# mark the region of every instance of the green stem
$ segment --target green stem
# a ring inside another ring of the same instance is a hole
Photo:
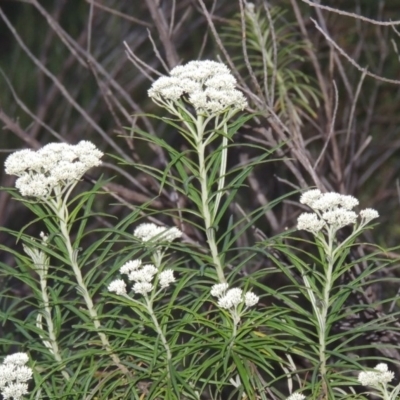
[[[236,307],[235,309],[230,311],[232,318],[233,323],[233,327],[232,334],[229,347],[230,349],[232,348],[237,335],[237,328],[240,321],[240,316],[238,313]]]
[[[167,358],[168,380],[172,378],[171,368],[171,364],[172,356],[168,343],[155,315],[153,310],[152,303],[146,294],[144,296],[146,303],[146,307],[153,322],[156,331],[160,338],[166,352]]]
[[[48,204],[55,212],[58,219],[61,235],[66,248],[67,254],[79,288],[87,307],[89,314],[103,346],[109,354],[114,363],[122,372],[128,376],[131,375],[129,371],[121,362],[118,356],[114,353],[106,335],[101,330],[102,326],[99,320],[97,312],[87,287],[85,283],[79,266],[77,260],[77,254],[73,249],[69,234],[67,222],[68,220],[68,210],[66,205],[59,196],[56,196],[57,201],[51,200]]]
[[[70,377],[68,373],[65,369],[56,337],[55,330],[52,318],[52,308],[50,304],[50,300],[47,289],[47,274],[49,266],[49,258],[42,250],[35,248],[31,248],[25,245],[24,246],[24,251],[30,257],[39,276],[43,311],[38,313],[36,321],[36,326],[40,329],[44,331],[42,321],[43,317],[45,318],[49,341],[45,339],[41,334],[40,337],[45,347],[48,348],[61,368],[61,372],[66,381],[69,381]]]
[[[319,329],[319,348],[320,370],[323,381],[323,386],[325,391],[325,395],[327,395],[326,379],[327,369],[326,344],[327,322],[328,311],[330,306],[330,294],[332,289],[333,281],[334,255],[333,243],[334,237],[334,232],[329,228],[328,237],[328,247],[326,250],[326,255],[327,267],[325,271],[325,279],[322,298],[322,303],[320,308]]]
[[[46,342],[43,341],[45,346],[49,348],[58,364],[62,367],[61,373],[67,382],[71,379],[63,364],[63,362],[58,345],[57,339],[55,334],[55,330],[52,318],[52,310],[49,299],[47,291],[47,279],[39,273],[40,279],[41,291],[43,303],[44,313],[43,313],[46,321],[49,338],[48,347]],[[39,314],[37,320],[37,324],[41,326],[41,318],[42,314]]]
[[[226,282],[221,261],[218,250],[215,237],[215,229],[213,226],[213,214],[210,205],[210,199],[208,187],[208,181],[205,157],[205,152],[206,144],[203,138],[204,131],[203,118],[204,117],[198,116],[197,123],[197,149],[199,164],[199,181],[201,188],[202,215],[203,215],[207,240],[211,253],[213,262],[220,282],[222,283]],[[214,214],[215,216],[216,210],[215,209]]]

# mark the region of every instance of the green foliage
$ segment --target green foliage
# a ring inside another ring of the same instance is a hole
[[[244,20],[238,15],[223,27],[222,36],[232,53],[237,52],[237,47],[241,46],[244,53],[233,57],[236,66],[242,75],[247,77],[248,81],[256,80],[257,93],[261,93],[265,100],[277,114],[285,120],[300,122],[304,111],[314,117],[316,116],[315,110],[319,105],[319,93],[315,87],[313,78],[304,73],[300,67],[305,61],[305,49],[307,45],[304,41],[300,40],[294,24],[289,22],[285,17],[286,11],[278,7],[265,8],[246,6],[244,12]]]
[[[387,258],[386,251],[368,242],[367,222],[345,224],[336,230],[325,221],[324,228],[302,234],[293,228],[267,238],[260,227],[266,215],[291,203],[290,225],[295,227],[300,190],[273,196],[261,206],[249,209],[248,188],[258,167],[263,171],[273,163],[285,163],[286,142],[268,146],[261,140],[250,140],[242,132],[268,109],[290,126],[302,124],[305,118],[316,116],[319,94],[313,81],[298,68],[304,62],[305,44],[299,40],[292,24],[282,24],[284,12],[276,8],[255,9],[249,6],[244,13],[245,32],[237,18],[225,31],[224,38],[230,52],[235,53],[244,33],[245,60],[234,58],[237,68],[265,102],[254,107],[263,112],[251,114],[233,106],[214,112],[194,105],[190,86],[177,97],[168,98],[162,91],[156,103],[163,106],[162,116],[146,115],[141,117],[159,121],[177,134],[183,145],[179,147],[138,124],[117,140],[134,138],[165,155],[167,164],[147,163],[118,154],[111,154],[116,172],[151,177],[157,184],[158,193],[150,193],[148,201],[117,216],[113,211],[109,194],[114,180],[101,178],[86,190],[61,180],[60,186],[48,196],[26,199],[16,190],[8,189],[13,201],[29,209],[31,219],[19,231],[4,227],[0,231],[10,240],[0,246],[6,257],[0,264],[0,322],[4,333],[0,341],[1,356],[24,350],[29,354],[33,377],[27,396],[32,399],[175,399],[179,400],[282,399],[296,392],[311,399],[365,399],[372,394],[395,400],[400,389],[382,381],[364,387],[357,374],[384,361],[399,375],[398,314],[397,293],[388,291],[375,299],[367,298],[371,287],[397,286],[397,278],[387,274],[398,260]],[[145,241],[132,232],[140,223],[149,221],[163,227],[179,227],[183,236],[173,242],[166,240],[162,233]],[[120,268],[137,259],[157,270],[150,278],[134,278]],[[173,269],[176,280],[163,288],[161,274]],[[225,285],[240,291],[240,301],[226,298],[229,292]],[[210,103],[213,93],[220,107],[222,85],[203,100]],[[234,151],[249,157],[240,161],[229,159]],[[134,285],[152,282],[152,287],[141,292]],[[45,231],[45,236],[32,237],[32,229]],[[246,296],[251,292],[258,300],[249,305]],[[167,198],[160,208],[153,205],[153,200]],[[320,220],[329,220],[323,213],[317,213]],[[212,292],[224,286],[219,295]]]

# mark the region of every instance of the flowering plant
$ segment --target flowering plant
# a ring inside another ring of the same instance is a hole
[[[165,150],[170,158],[166,170],[129,163],[159,180],[162,194],[168,193],[179,205],[158,213],[151,208],[151,202],[135,209],[116,222],[95,200],[105,196],[102,179],[85,191],[81,181],[89,169],[102,166],[103,152],[90,142],[82,141],[75,145],[52,143],[37,151],[21,150],[10,155],[5,162],[6,173],[18,176],[13,195],[34,213],[45,232],[37,239],[24,232],[9,232],[23,242],[22,253],[0,245],[17,259],[18,269],[2,264],[5,275],[20,279],[28,286],[29,314],[21,306],[13,317],[27,352],[7,356],[0,368],[0,389],[4,398],[50,398],[66,396],[71,398],[194,399],[263,399],[348,398],[363,390],[353,388],[365,384],[387,399],[393,374],[381,363],[372,371],[367,371],[361,354],[357,360],[348,356],[354,352],[352,340],[372,329],[359,325],[345,325],[346,319],[365,311],[360,304],[343,306],[352,295],[361,291],[365,283],[361,278],[376,268],[368,266],[360,273],[353,272],[358,261],[349,258],[357,239],[379,215],[377,211],[369,208],[357,212],[358,200],[352,196],[312,189],[301,194],[299,206],[312,209],[298,216],[297,228],[272,239],[254,235],[258,221],[279,199],[246,215],[238,202],[254,166],[261,165],[273,150],[250,146],[263,153],[244,166],[229,167],[227,154],[233,147],[236,132],[251,118],[251,114],[241,115],[248,103],[227,65],[212,61],[194,61],[171,70],[170,74],[155,81],[149,91],[150,98],[175,117],[162,119],[181,134],[189,151],[180,151],[158,138],[137,128],[134,132]],[[306,242],[303,234],[313,237],[305,251],[292,243]],[[286,280],[275,288],[273,279],[278,270]],[[377,256],[373,254],[361,258],[361,262],[375,261]],[[27,359],[33,359],[32,368],[26,367]],[[306,362],[302,367],[296,358],[300,356]],[[390,394],[392,399],[399,392],[395,387]],[[32,378],[35,383],[30,390],[27,382]],[[382,332],[391,324],[383,321]],[[342,389],[344,381],[349,391]]]

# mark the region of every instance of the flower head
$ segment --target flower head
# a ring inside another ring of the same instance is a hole
[[[309,231],[315,235],[324,228],[332,227],[335,231],[347,225],[355,224],[358,216],[356,212],[352,211],[360,202],[354,197],[349,195],[343,195],[334,192],[324,193],[317,189],[313,189],[303,193],[300,199],[300,203],[308,205],[315,213],[302,213],[298,218],[297,228],[301,230],[305,230]],[[360,212],[361,221],[361,225],[365,225],[373,219],[379,216],[376,210],[370,209],[365,209]]]
[[[218,297],[218,306],[225,309],[234,309],[240,304],[244,302],[246,308],[252,307],[258,303],[259,297],[250,291],[245,293],[243,297],[243,291],[239,288],[233,288],[228,290],[229,285],[226,283],[220,283],[212,286],[210,293],[213,297]]]
[[[0,367],[0,391],[4,399],[12,398],[15,400],[21,399],[23,395],[28,394],[28,385],[26,382],[32,378],[33,370],[25,365],[29,359],[26,353],[16,353],[6,357]]]
[[[20,352],[19,353],[15,353],[11,355],[6,356],[3,361],[3,364],[24,365],[29,361],[29,359],[28,354]]]
[[[152,264],[145,264],[147,265],[143,265],[140,269],[134,270],[129,273],[128,278],[130,281],[141,282],[151,282],[158,271],[156,267]]]
[[[108,287],[108,291],[116,293],[118,295],[122,295],[127,293],[126,286],[125,282],[123,280],[119,279],[111,282]]]
[[[175,282],[175,278],[173,274],[173,270],[169,269],[160,273],[159,277],[159,281],[161,288],[167,288],[171,283]]]
[[[310,190],[302,194],[300,198],[300,203],[303,204],[307,205],[311,207],[314,202],[319,199],[322,195],[321,191],[317,189],[312,189],[314,190]]]
[[[137,270],[141,267],[142,263],[142,261],[138,259],[136,260],[132,260],[125,263],[119,270],[121,274],[125,274],[129,275],[132,271],[136,271]]]
[[[394,379],[394,373],[388,370],[388,366],[384,363],[380,363],[375,367],[373,371],[363,371],[359,373],[358,380],[363,386],[378,386],[382,384],[385,385],[390,382]]]
[[[19,177],[16,182],[16,187],[23,196],[28,196],[42,198],[49,196],[55,187],[61,187],[68,186],[81,179],[85,172],[91,168],[101,164],[100,158],[104,155],[90,142],[86,141],[82,141],[75,145],[71,145],[64,143],[51,143],[47,145],[35,152],[28,149],[18,151],[11,154],[5,161],[5,172],[11,175],[15,175]]]
[[[216,284],[212,286],[211,293],[212,296],[216,297],[220,297],[224,295],[229,286],[227,283],[219,283],[221,284]]]
[[[355,212],[346,210],[347,209],[339,208],[334,210],[325,212],[322,216],[325,221],[330,225],[338,229],[339,229],[347,225],[354,224],[357,219],[357,215]]]
[[[315,234],[321,230],[325,225],[325,222],[321,219],[319,219],[317,214],[313,213],[303,213],[298,217],[298,221],[297,228],[300,230],[306,230]]]
[[[171,242],[176,239],[182,237],[182,232],[178,228],[174,227],[170,228],[158,226],[152,223],[143,223],[137,227],[134,231],[134,236],[143,241],[144,242]]]
[[[379,213],[376,210],[369,208],[365,209],[360,211],[360,216],[364,221],[365,224],[371,221],[371,220],[379,217]]]
[[[145,295],[153,290],[153,286],[151,283],[147,282],[136,282],[133,287],[133,291],[136,293],[140,294]]]
[[[229,290],[228,290],[225,295],[219,298],[218,303],[219,307],[226,309],[230,309],[235,308],[243,301],[242,293],[242,289],[238,288],[233,288]]]
[[[160,273],[157,267],[152,264],[143,264],[141,260],[137,259],[126,262],[120,269],[120,272],[127,275],[129,281],[135,282],[134,283],[132,290],[136,293],[145,295],[153,290],[154,287],[152,282],[157,274],[159,278],[158,281],[161,288],[165,288],[169,287],[171,283],[175,282],[175,278],[172,269],[168,269]],[[126,294],[126,284],[122,279],[112,281],[108,287],[109,292],[114,292],[118,294]]]
[[[246,307],[251,307],[257,304],[259,300],[259,297],[252,292],[251,291],[246,293],[244,299]]]
[[[169,77],[163,76],[154,82],[148,92],[150,98],[159,103],[166,104],[183,99],[192,104],[198,114],[204,114],[208,115],[221,113],[228,109],[239,110],[243,110],[247,105],[247,101],[241,92],[235,89],[236,84],[236,80],[227,66],[221,63],[208,60],[202,61],[192,61],[182,66],[178,66],[172,69]]]

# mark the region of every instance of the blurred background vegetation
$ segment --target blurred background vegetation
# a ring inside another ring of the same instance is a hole
[[[265,11],[266,2],[255,2],[262,33],[269,32],[261,46],[247,18],[247,53],[259,82],[263,80],[262,45],[272,56],[275,42],[280,63],[268,72],[270,80],[277,79],[275,100],[258,94],[246,65],[242,46],[243,2],[226,0],[207,1],[181,0],[112,1],[50,0],[4,1],[0,2],[0,52],[1,82],[0,101],[2,132],[0,143],[2,160],[13,150],[25,147],[38,147],[52,141],[64,140],[72,144],[84,138],[93,141],[106,152],[118,154],[126,159],[145,160],[150,163],[162,163],[163,157],[159,150],[146,148],[131,138],[121,138],[127,134],[126,127],[137,126],[165,137],[178,146],[184,146],[176,133],[138,114],[146,112],[160,113],[148,99],[146,92],[157,72],[165,74],[167,69],[193,59],[221,59],[224,63],[229,55],[248,90],[253,90],[252,109],[263,114],[238,136],[238,141],[251,139],[270,146],[283,140],[269,110],[271,106],[294,135],[302,135],[300,146],[283,146],[281,155],[288,160],[267,165],[264,170],[255,171],[249,190],[256,192],[247,208],[251,209],[292,189],[286,180],[298,188],[317,185],[327,190],[334,190],[361,198],[363,206],[373,206],[381,212],[380,224],[374,231],[375,241],[392,247],[399,242],[399,115],[398,111],[399,85],[365,76],[338,53],[313,24],[312,17],[342,49],[361,66],[373,73],[393,80],[400,79],[398,45],[400,37],[392,27],[376,25],[314,7],[299,0],[268,1],[269,16]],[[106,164],[102,172],[121,186],[119,194],[133,205],[158,194],[158,190],[147,178],[132,170],[116,171]],[[387,21],[400,19],[400,13],[395,0],[347,1],[326,1],[325,5],[373,19]],[[3,192],[0,196],[0,225],[19,228],[29,217]],[[288,203],[265,218],[263,230],[270,235],[294,224],[296,211]],[[232,165],[243,161],[249,155],[237,150],[231,156]],[[136,66],[127,57],[124,41],[137,59]],[[2,186],[12,185],[12,179],[2,174]],[[167,200],[161,196],[158,206],[162,208]],[[298,140],[285,134],[288,141]]]

